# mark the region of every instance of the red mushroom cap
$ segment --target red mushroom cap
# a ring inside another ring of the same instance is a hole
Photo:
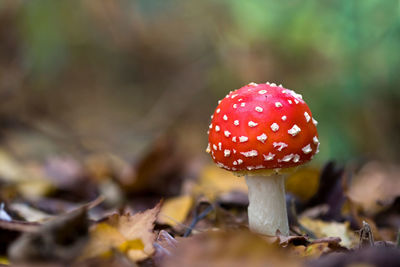
[[[220,101],[212,117],[209,133],[209,140],[208,151],[218,166],[233,171],[249,171],[257,169],[271,169],[293,167],[311,160],[314,154],[318,153],[319,141],[316,127],[317,121],[313,118],[309,108],[300,95],[293,91],[271,83],[261,84],[251,83],[228,94],[224,99]]]

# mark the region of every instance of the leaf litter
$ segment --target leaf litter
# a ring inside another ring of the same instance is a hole
[[[49,264],[76,266],[311,266],[343,266],[357,262],[369,265],[394,266],[399,257],[398,241],[399,215],[398,166],[375,162],[368,162],[356,168],[329,162],[320,169],[313,167],[301,168],[287,179],[287,198],[291,235],[262,236],[249,232],[247,224],[247,187],[243,179],[207,163],[201,159],[186,157],[179,148],[166,137],[162,137],[150,147],[139,161],[130,162],[113,154],[91,154],[79,159],[68,156],[50,158],[44,161],[21,160],[5,149],[0,149],[0,236],[0,263],[29,266]]]

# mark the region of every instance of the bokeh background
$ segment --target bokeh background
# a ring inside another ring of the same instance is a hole
[[[6,151],[19,160],[45,161],[54,156],[70,157],[81,159],[93,154],[113,155],[129,162],[138,162],[156,146],[163,146],[165,150],[179,150],[184,159],[195,158],[203,163],[212,162],[204,152],[207,142],[206,130],[217,101],[230,91],[250,82],[275,82],[302,94],[319,122],[318,129],[321,142],[321,151],[312,164],[319,166],[332,159],[343,163],[368,159],[378,159],[389,162],[397,162],[400,155],[400,51],[400,8],[398,0],[272,1],[181,1],[131,0],[39,1],[1,0],[0,5],[0,118],[2,151]]]
[[[167,132],[190,153],[203,153],[207,140],[206,131],[209,119],[217,101],[229,91],[250,82],[276,82],[303,94],[319,124],[318,128],[321,138],[321,152],[315,161],[322,162],[330,159],[347,160],[360,157],[376,157],[393,160],[399,157],[400,135],[400,80],[399,75],[400,9],[398,0],[332,1],[210,1],[149,0],[121,1],[54,1],[50,0],[30,1],[0,1],[0,113],[2,123],[24,122],[42,130],[63,142],[67,142],[87,151],[112,151],[134,159],[155,138]],[[55,148],[38,145],[43,150]]]

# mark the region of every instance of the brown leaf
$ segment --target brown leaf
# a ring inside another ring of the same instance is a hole
[[[176,248],[172,250],[172,254],[165,259],[161,266],[165,267],[180,266],[247,266],[300,266],[301,262],[295,259],[274,245],[269,243],[253,233],[246,231],[232,231],[228,232],[220,231],[212,231],[195,235],[189,238],[181,239]]]
[[[156,237],[153,231],[155,221],[160,211],[161,203],[159,203],[152,209],[147,210],[143,212],[132,215],[128,214],[121,215],[117,214],[112,215],[105,221],[93,226],[90,230],[90,241],[82,255],[82,259],[85,259],[100,256],[106,256],[112,254],[112,250],[116,249],[126,254],[131,260],[136,261],[144,260],[154,253],[153,243]]]

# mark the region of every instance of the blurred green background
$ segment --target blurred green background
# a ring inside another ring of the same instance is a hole
[[[22,157],[46,157],[50,155],[110,152],[132,159],[139,158],[142,152],[159,137],[165,135],[189,155],[205,155],[209,120],[218,100],[228,92],[250,82],[275,82],[302,94],[319,123],[318,127],[321,143],[321,151],[314,162],[318,164],[331,159],[342,161],[364,158],[376,158],[388,161],[398,161],[400,154],[400,5],[398,0],[273,1],[257,0],[192,1],[174,0],[111,0],[59,1],[49,0],[24,1],[20,0],[0,0],[0,119],[2,146],[12,147],[14,153]],[[52,146],[43,140],[42,135],[52,140]]]

